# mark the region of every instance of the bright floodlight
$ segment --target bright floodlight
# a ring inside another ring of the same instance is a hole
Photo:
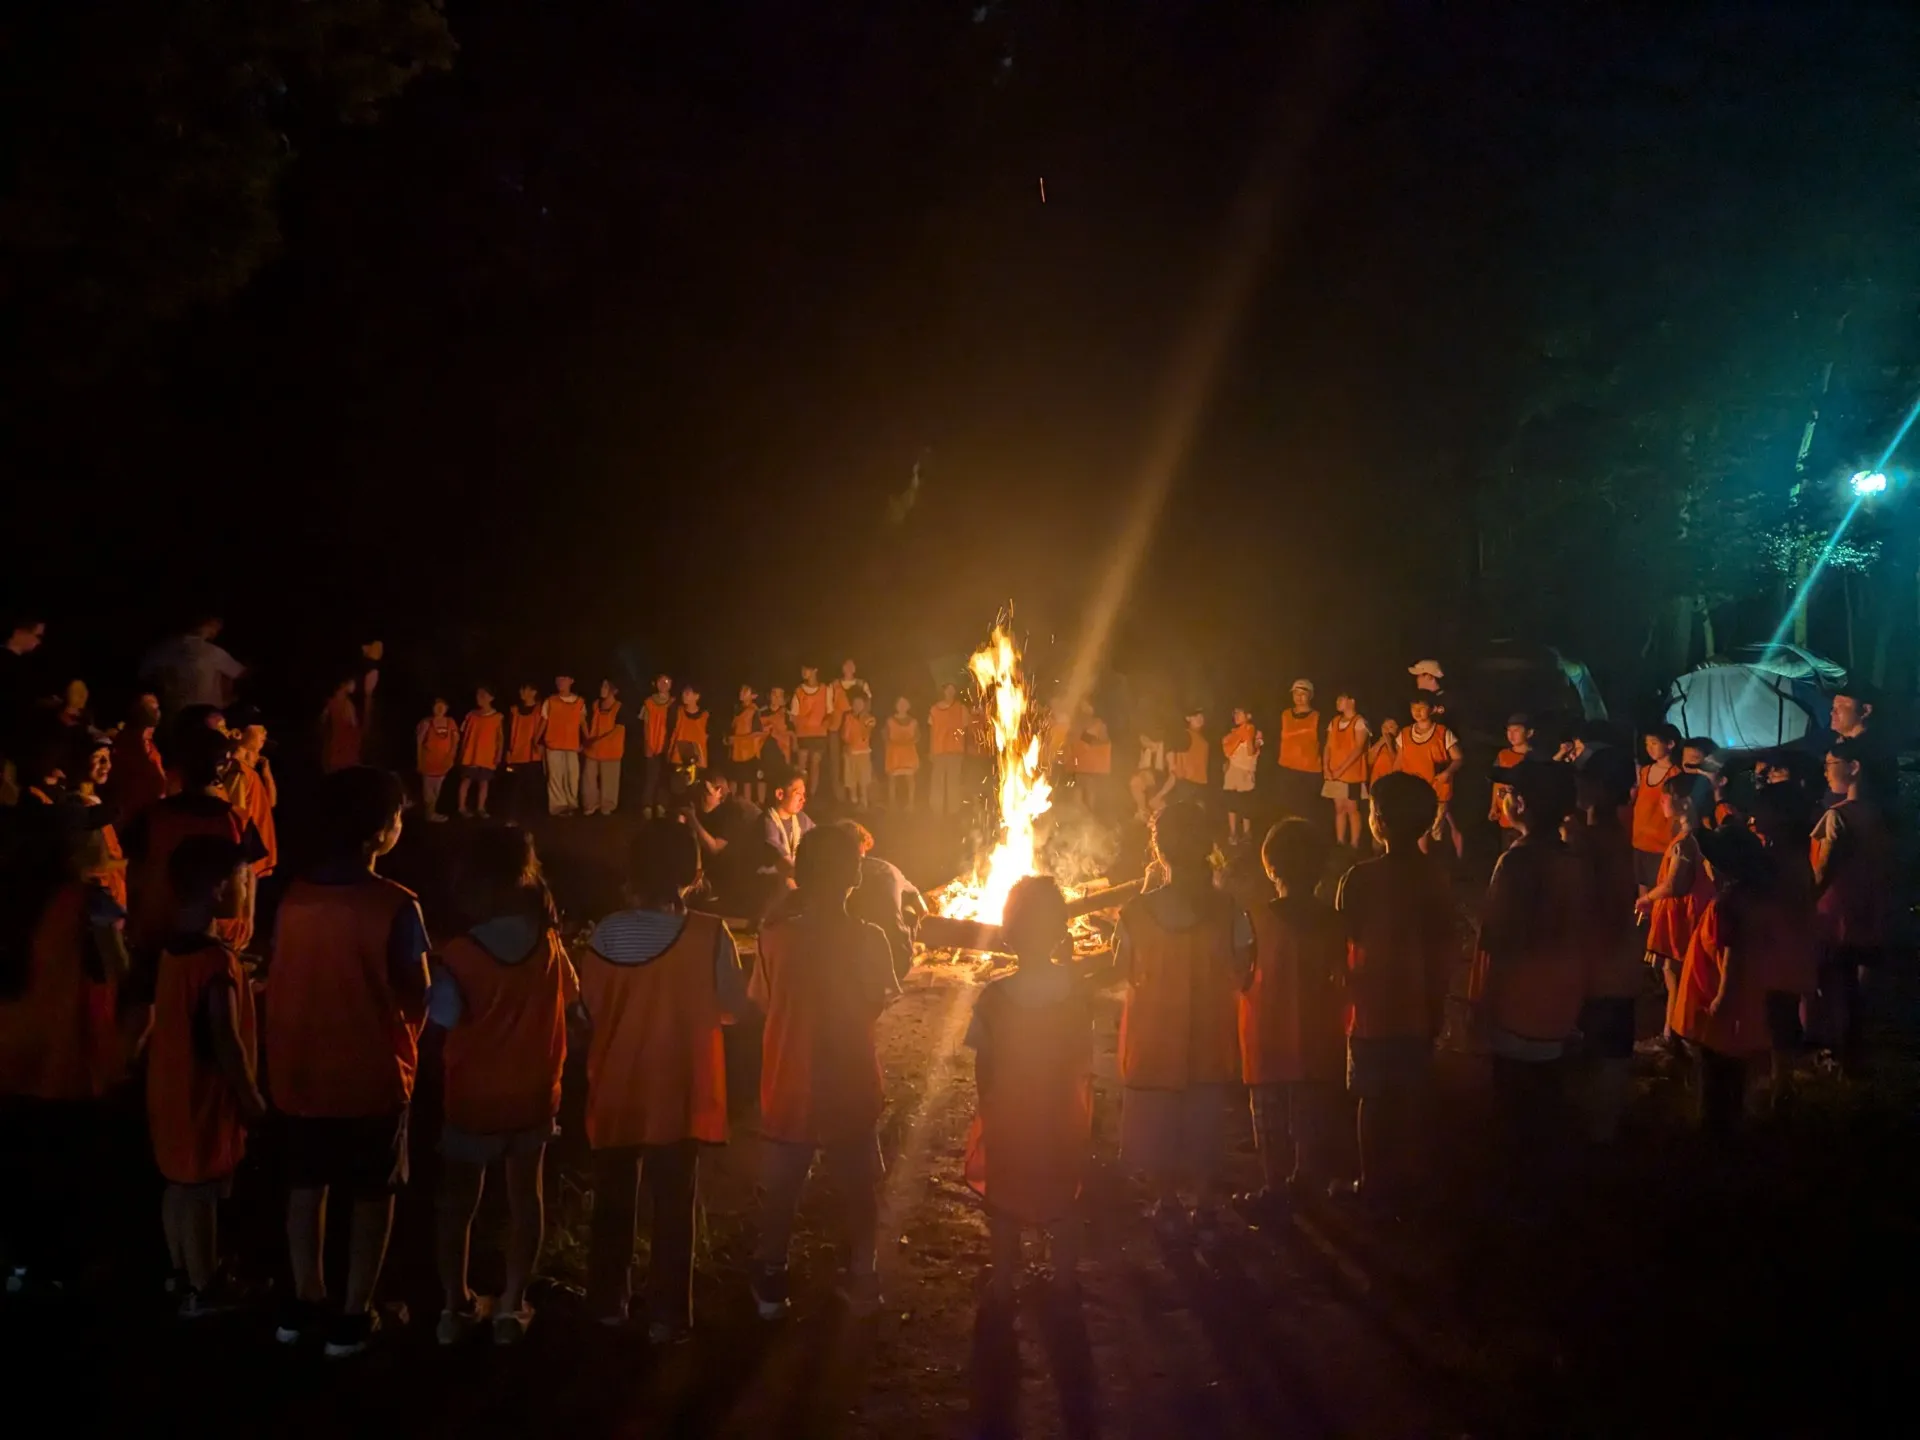
[[[1852,475],[1850,483],[1854,493],[1863,497],[1884,493],[1888,487],[1888,478],[1884,473],[1876,471],[1861,471]]]

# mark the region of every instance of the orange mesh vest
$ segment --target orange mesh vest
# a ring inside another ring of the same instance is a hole
[[[766,739],[772,741],[783,758],[790,761],[792,754],[792,732],[789,726],[787,713],[783,710],[769,709],[760,714]]]
[[[683,706],[675,711],[669,749],[673,763],[684,764],[690,760],[702,768],[708,765],[708,732],[709,712],[688,712]]]
[[[183,953],[163,949],[156,978],[153,1025],[147,1049],[147,1111],[154,1154],[160,1173],[173,1184],[200,1184],[232,1175],[246,1151],[246,1139],[237,1098],[219,1069],[202,1024],[207,993],[216,983],[232,985],[231,1006],[249,1067],[255,1062],[255,1011],[249,981],[235,954],[217,941]]]
[[[110,1016],[112,995],[108,987],[88,980],[86,965],[88,885],[70,880],[55,891],[30,932],[24,984],[18,993],[0,1000],[0,1094],[51,1100],[88,1099],[96,1093],[94,1053],[98,1039],[92,1019],[100,1007],[95,991],[105,993]]]
[[[1518,900],[1529,905],[1545,932],[1531,935],[1496,967],[1485,949],[1476,949],[1469,976],[1469,997],[1484,1005],[1493,1024],[1510,1034],[1536,1041],[1558,1041],[1574,1033],[1587,992],[1593,934],[1586,920],[1585,874],[1581,861],[1561,847],[1543,847],[1545,854],[1526,856],[1518,845],[1502,858],[1495,870],[1526,862],[1528,894]]]
[[[1655,901],[1650,912],[1646,949],[1656,955],[1676,961],[1683,960],[1699,915],[1714,895],[1714,885],[1707,875],[1696,845],[1689,837],[1677,837],[1669,845],[1663,855],[1656,886],[1667,884],[1676,866],[1683,844],[1692,846],[1692,879],[1688,892]]]
[[[238,774],[240,785],[238,800],[239,809],[253,825],[266,852],[265,856],[252,864],[256,875],[265,876],[272,873],[277,864],[278,852],[274,808],[269,800],[266,786],[255,769],[244,766],[244,762]]]
[[[664,753],[675,703],[670,697],[663,699],[656,693],[647,697],[642,706],[643,716],[643,753],[650,757]]]
[[[964,1175],[967,1184],[997,1212],[1029,1225],[1044,1225],[1068,1215],[1079,1195],[1092,1141],[1092,1018],[1085,998],[1072,989],[1061,1000],[1026,1006],[1007,994],[1004,982],[996,982],[981,992],[974,1021],[991,1056],[991,1086],[982,1090],[966,1140]]]
[[[824,688],[817,688],[810,692],[803,686],[796,690],[793,698],[795,734],[807,738],[824,737],[827,731],[828,701],[829,692]]]
[[[1170,930],[1155,920],[1145,896],[1131,902],[1121,914],[1131,947],[1131,971],[1119,1029],[1118,1068],[1122,1083],[1133,1088],[1182,1089],[1195,1084],[1233,1082],[1240,1077],[1237,998],[1239,987],[1232,937],[1238,906],[1227,896],[1209,892],[1206,911],[1190,929]]]
[[[576,751],[580,749],[587,705],[578,695],[556,695],[546,700],[546,727],[543,744],[546,750],[559,752]]]
[[[587,1061],[588,1082],[587,1133],[593,1148],[677,1143],[688,1139],[722,1144],[728,1137],[723,1020],[713,978],[719,918],[690,912],[678,937],[666,951],[642,965],[619,965],[588,949],[580,966],[581,993],[593,1026]]]
[[[516,705],[509,714],[508,738],[505,763],[511,766],[535,764],[543,758],[544,748],[534,742],[540,723],[539,707],[537,703],[531,710],[523,710]]]
[[[729,756],[736,763],[748,763],[759,756],[765,738],[758,730],[759,711],[750,705],[737,709],[732,722],[729,738]]]
[[[462,766],[488,769],[495,768],[500,762],[504,727],[506,718],[500,711],[484,712],[476,709],[467,714],[463,727],[459,760]]]
[[[1238,1028],[1242,1080],[1249,1085],[1306,1081],[1336,1081],[1345,1074],[1344,1007],[1338,976],[1345,963],[1344,935],[1334,911],[1312,899],[1274,900],[1251,909],[1257,954],[1251,982],[1238,998]]]
[[[351,695],[335,697],[329,701],[322,718],[322,770],[328,773],[362,763],[362,738],[359,713]]]
[[[1300,715],[1289,709],[1282,712],[1280,720],[1280,742],[1278,762],[1282,769],[1318,774],[1322,769],[1319,734],[1319,713],[1315,710]]]
[[[530,954],[515,962],[502,961],[468,935],[451,940],[442,948],[438,960],[457,985],[463,1003],[460,1022],[448,1031],[443,1051],[445,1122],[471,1134],[496,1135],[537,1129],[548,1124],[558,1112],[567,1047],[565,1010],[576,990],[571,964],[556,933],[544,929]]]
[[[888,717],[886,730],[885,767],[889,774],[917,771],[920,764],[918,748],[918,722],[911,718],[901,720],[896,717]]]
[[[1203,733],[1189,730],[1189,742],[1184,750],[1168,749],[1167,757],[1168,771],[1177,779],[1200,785],[1206,785],[1209,768],[1209,745]]]
[[[1358,716],[1347,720],[1337,715],[1328,725],[1325,741],[1326,768],[1331,779],[1351,783],[1361,783],[1366,777],[1367,769],[1364,756],[1364,733]]]
[[[1399,736],[1397,768],[1402,772],[1417,775],[1432,784],[1438,799],[1444,803],[1452,797],[1452,778],[1441,779],[1440,774],[1450,762],[1448,750],[1453,738],[1444,725],[1434,722],[1431,732],[1424,741],[1417,738],[1411,727],[1403,728]]]
[[[460,727],[449,717],[429,718],[417,742],[416,751],[417,769],[422,776],[432,777],[445,776],[453,769],[460,747]]]
[[[595,701],[589,712],[585,743],[585,757],[601,761],[616,761],[624,758],[625,726],[619,723],[620,701]]]
[[[842,744],[849,754],[870,753],[872,748],[872,735],[875,725],[874,717],[869,713],[857,713],[848,711],[841,722]]]
[[[966,737],[969,718],[967,707],[959,700],[950,703],[938,701],[931,707],[928,716],[930,750],[933,755],[963,754],[966,747]]]
[[[824,1146],[870,1140],[884,1107],[883,1083],[874,1036],[879,1007],[852,992],[859,979],[847,962],[860,926],[844,917],[802,916],[775,922],[760,933],[758,963],[767,994],[761,1087],[762,1130],[771,1139]]]
[[[1675,821],[1661,811],[1664,782],[1653,783],[1648,779],[1652,769],[1651,765],[1641,767],[1633,801],[1631,834],[1633,848],[1646,853],[1664,853],[1674,837]],[[1666,771],[1666,778],[1681,773],[1676,766]]]
[[[152,805],[146,814],[147,834],[144,858],[128,877],[132,903],[128,925],[128,944],[136,950],[150,951],[161,943],[172,926],[176,904],[168,875],[169,860],[181,842],[192,835],[213,835],[239,843],[246,834],[247,817],[229,803],[221,815],[199,815],[167,800]],[[242,951],[251,939],[250,921],[239,919],[216,921],[214,930],[225,942]]]
[[[118,818],[124,825],[148,805],[161,798],[168,792],[164,766],[152,738],[153,730],[128,724],[116,738],[112,749],[111,785],[118,808]]]
[[[389,936],[401,906],[414,903],[412,891],[371,873],[364,880],[332,885],[296,880],[280,903],[269,982],[266,1033],[267,1062],[276,1108],[291,1115],[348,1118],[382,1115],[406,1106],[412,1095],[420,1020],[408,1017],[392,986],[389,970]]]
[[[1689,939],[1681,974],[1669,1007],[1668,1025],[1676,1035],[1726,1056],[1760,1055],[1772,1048],[1762,977],[1752,972],[1761,915],[1754,896],[1730,894],[1707,902]],[[1746,946],[1718,1014],[1707,1013],[1725,977],[1728,957],[1737,942]]]

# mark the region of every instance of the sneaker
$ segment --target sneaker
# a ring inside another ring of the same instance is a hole
[[[598,1325],[610,1329],[616,1329],[625,1325],[629,1317],[627,1303],[623,1301],[613,1310],[596,1317]]]
[[[474,1297],[466,1310],[442,1310],[436,1328],[436,1342],[443,1347],[454,1346],[470,1338],[491,1314],[491,1301],[484,1297]]]
[[[655,1320],[648,1324],[646,1337],[649,1345],[661,1347],[683,1344],[691,1339],[691,1325],[681,1321]]]
[[[370,1310],[357,1315],[342,1315],[329,1326],[322,1354],[329,1359],[341,1359],[354,1357],[366,1351],[374,1335],[382,1328],[378,1312]]]
[[[489,811],[484,808],[480,808],[475,813],[480,820],[489,820],[492,818]]]
[[[496,1313],[492,1319],[492,1338],[495,1345],[509,1345],[516,1344],[523,1340],[534,1316],[533,1308],[523,1302],[517,1311]]]
[[[749,1286],[759,1317],[766,1321],[776,1320],[787,1314],[791,1307],[788,1272],[785,1267],[778,1268],[756,1265],[749,1276]]]
[[[839,1290],[839,1296],[853,1318],[862,1319],[870,1317],[877,1313],[884,1303],[877,1274],[870,1273],[861,1275],[849,1274]]]
[[[196,1320],[224,1314],[229,1314],[241,1308],[242,1302],[239,1297],[214,1285],[203,1291],[189,1288],[181,1302],[176,1313],[180,1320]]]
[[[6,1276],[5,1287],[5,1294],[12,1296],[19,1296],[26,1292],[29,1282],[29,1276],[26,1267],[16,1267]]]
[[[182,1269],[171,1271],[163,1284],[163,1290],[166,1295],[177,1298],[185,1296],[191,1289],[190,1281],[187,1272]]]
[[[294,1299],[283,1304],[276,1326],[274,1339],[282,1345],[297,1345],[322,1328],[323,1320],[318,1306]]]
[[[450,817],[443,813],[435,812],[430,814],[425,818],[431,823],[447,823]]]

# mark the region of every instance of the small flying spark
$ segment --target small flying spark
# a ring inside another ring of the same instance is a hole
[[[1039,193],[1042,204],[1044,205],[1047,199],[1044,175],[1039,178]]]

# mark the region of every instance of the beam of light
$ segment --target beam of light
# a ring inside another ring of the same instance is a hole
[[[1113,628],[1205,407],[1239,318],[1244,313],[1282,220],[1281,200],[1297,205],[1300,177],[1313,142],[1330,109],[1362,6],[1339,6],[1320,28],[1303,81],[1279,94],[1265,124],[1267,134],[1230,216],[1221,260],[1168,366],[1162,399],[1123,524],[1104,572],[1090,595],[1064,697],[1069,713],[1090,693],[1111,639]]]

